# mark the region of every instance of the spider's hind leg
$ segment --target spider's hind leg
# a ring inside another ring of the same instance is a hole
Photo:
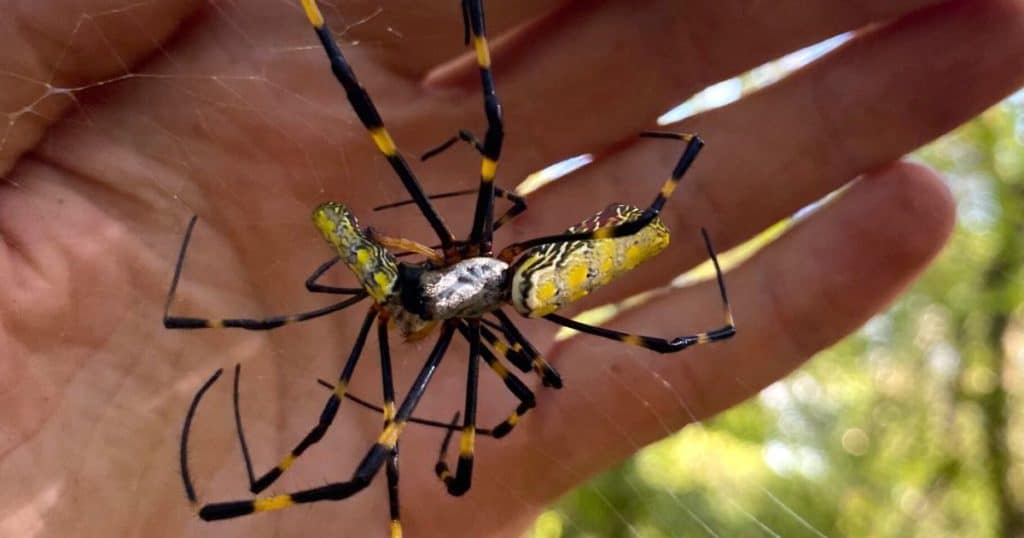
[[[735,324],[722,273],[718,260],[706,230],[702,229],[701,233],[709,256],[713,264],[723,310],[724,324],[720,327],[709,331],[681,336],[668,340],[663,338],[637,335],[590,325],[568,318],[552,314],[545,315],[544,318],[556,324],[589,334],[618,341],[652,350],[661,353],[674,353],[694,345],[703,344],[728,339],[735,335]]]
[[[659,215],[664,205],[674,192],[679,182],[693,163],[704,145],[703,141],[698,135],[656,132],[643,132],[641,136],[656,138],[669,138],[686,142],[685,147],[668,179],[663,184],[652,203],[636,218],[613,225],[580,232],[564,233],[539,237],[507,246],[496,257],[509,263],[526,250],[537,246],[576,241],[586,241],[598,239],[608,239],[633,235],[652,223]]]
[[[271,485],[292,466],[295,461],[310,447],[320,441],[332,424],[338,411],[346,389],[360,357],[370,329],[377,316],[376,310],[372,307],[366,315],[350,354],[340,375],[335,389],[325,404],[315,425],[292,450],[273,467],[257,479],[254,475],[240,416],[237,377],[236,378],[235,406],[236,428],[243,453],[250,482],[250,492],[259,493]]]
[[[563,384],[560,374],[549,364],[532,344],[519,330],[506,313],[499,309],[492,313],[500,321],[500,330],[513,345],[513,350],[521,353],[528,366],[519,366],[524,372],[532,369],[541,379],[544,386],[561,389]]]
[[[254,513],[284,509],[295,505],[330,500],[343,500],[365,489],[393,453],[403,430],[423,395],[433,375],[446,353],[455,329],[454,323],[447,323],[444,328],[428,358],[396,413],[393,421],[387,426],[359,463],[349,480],[329,483],[325,485],[275,496],[206,504],[199,511],[200,518],[208,521],[238,517]]]

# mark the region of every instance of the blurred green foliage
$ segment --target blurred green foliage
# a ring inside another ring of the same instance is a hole
[[[918,152],[915,157],[944,172],[957,198],[959,218],[953,238],[934,264],[894,305],[858,331],[746,403],[644,449],[633,458],[570,493],[540,517],[527,535],[537,538],[597,536],[893,536],[1024,536],[1024,430],[1019,409],[1024,338],[1024,143],[1024,101],[1019,94]]]

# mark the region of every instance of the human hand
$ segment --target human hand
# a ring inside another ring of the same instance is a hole
[[[200,217],[172,313],[208,317],[267,315],[309,309],[329,301],[303,292],[302,281],[330,253],[309,224],[309,211],[324,200],[341,200],[382,232],[430,241],[423,219],[411,209],[374,214],[370,207],[406,197],[344,100],[297,2],[229,5],[196,2],[104,3],[88,0],[69,12],[53,2],[6,9],[0,49],[20,53],[0,59],[0,109],[13,115],[0,146],[0,166],[9,181],[0,200],[0,231],[3,235],[0,467],[1,534],[70,536],[375,534],[386,529],[386,496],[380,483],[351,499],[211,524],[197,520],[184,498],[176,465],[181,420],[191,395],[214,369],[242,362],[242,411],[259,472],[276,462],[313,424],[326,393],[313,380],[334,378],[353,340],[363,308],[265,333],[164,330],[159,318],[183,226],[193,212]],[[584,152],[605,153],[603,160],[530,196],[530,209],[498,236],[496,245],[558,231],[614,201],[647,203],[680,151],[674,144],[634,138],[653,118],[695,90],[831,35],[898,16],[768,89],[671,128],[700,133],[708,144],[663,213],[676,239],[666,252],[587,302],[595,305],[659,285],[705,258],[697,229],[705,226],[722,251],[864,173],[861,180],[726,277],[740,333],[729,342],[665,356],[584,336],[553,344],[554,327],[541,320],[520,323],[567,381],[562,391],[538,388],[538,406],[507,439],[478,441],[474,488],[462,499],[445,496],[431,471],[441,433],[413,426],[402,436],[402,518],[409,536],[515,534],[547,503],[591,474],[692,420],[705,418],[749,396],[860,325],[893,298],[941,247],[953,223],[952,201],[934,172],[894,160],[993,104],[1024,81],[1024,3],[1007,0],[942,3],[914,0],[866,0],[853,9],[845,2],[686,5],[670,2],[577,2],[504,43],[492,39],[498,93],[504,103],[507,135],[498,177],[504,187],[552,161]],[[395,2],[341,36],[345,52],[407,157],[432,146],[464,127],[479,131],[483,123],[474,65],[458,61],[422,80],[434,66],[463,52],[457,1],[423,10],[419,3]],[[222,381],[203,400],[191,445],[192,472],[202,501],[229,500],[248,496],[232,422],[229,384]],[[280,492],[347,478],[380,429],[380,417],[346,403],[327,439],[304,456],[273,489]],[[717,324],[717,292],[707,284],[673,291],[620,314],[608,326],[668,337]],[[466,347],[455,344],[416,415],[445,418],[462,405]],[[480,161],[463,147],[414,167],[430,193],[474,186]],[[542,1],[487,4],[491,36],[542,13]],[[393,346],[400,398],[430,348],[428,343]],[[500,420],[511,400],[484,372],[480,423]],[[371,398],[379,392],[378,372],[372,343],[355,377],[352,391]],[[467,231],[471,204],[464,199],[437,203],[454,231]],[[378,3],[345,4],[343,20],[351,23],[375,12]],[[83,89],[41,97],[53,72],[52,87]],[[336,32],[343,30],[338,11],[324,8]]]

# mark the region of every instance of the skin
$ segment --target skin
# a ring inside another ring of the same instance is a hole
[[[0,535],[159,536],[381,535],[387,531],[383,479],[352,499],[208,525],[194,517],[177,476],[178,435],[188,400],[214,369],[243,363],[243,410],[259,473],[277,461],[313,423],[327,394],[314,380],[336,378],[365,307],[272,332],[164,330],[159,317],[185,223],[194,212],[200,219],[173,311],[177,315],[258,317],[324,306],[332,297],[305,294],[301,281],[330,253],[309,223],[308,214],[320,201],[339,200],[386,234],[432,242],[422,218],[409,208],[373,215],[371,206],[406,197],[348,107],[300,10],[292,2],[230,3],[83,0],[4,4],[0,43],[0,111],[23,110],[4,131],[0,168],[7,180],[0,196]],[[411,426],[402,439],[402,504],[407,536],[516,536],[547,503],[582,480],[671,431],[742,401],[852,331],[891,302],[940,250],[954,223],[954,201],[936,173],[899,158],[982,111],[1024,83],[1024,1],[1012,0],[942,2],[915,0],[690,2],[685,8],[666,0],[638,9],[630,2],[577,2],[551,10],[541,2],[488,2],[488,25],[494,39],[494,64],[508,132],[498,178],[507,187],[531,171],[571,154],[600,152],[600,162],[530,197],[530,210],[497,237],[497,245],[559,230],[616,200],[646,204],[682,149],[666,141],[633,138],[662,112],[699,88],[831,35],[871,26],[848,45],[761,92],[671,128],[702,133],[708,146],[665,209],[675,242],[660,257],[586,302],[591,306],[657,286],[704,259],[697,228],[705,226],[721,252],[860,175],[847,191],[726,276],[740,332],[733,340],[667,357],[586,336],[553,343],[554,326],[539,320],[519,324],[567,380],[564,391],[539,390],[538,407],[505,441],[478,440],[474,488],[461,500],[445,496],[431,471],[441,433]],[[463,127],[483,132],[475,68],[463,53],[457,1],[424,10],[409,0],[324,7],[335,32],[382,7],[384,12],[345,32],[341,45],[407,156],[430,148]],[[248,492],[231,426],[230,373],[203,400],[190,450],[199,496],[206,501],[244,498]],[[280,492],[346,478],[380,428],[379,417],[345,403],[333,430],[270,490]],[[609,326],[668,337],[719,325],[716,291],[706,284],[670,292],[618,316]],[[445,419],[463,404],[466,344],[457,339],[416,415]],[[414,167],[431,193],[473,186],[480,163],[466,147]],[[392,338],[399,398],[425,358],[432,340],[407,345]],[[485,370],[481,376],[481,424],[491,426],[511,410],[511,400]],[[352,391],[377,400],[381,392],[373,332]],[[456,234],[467,234],[471,203],[465,199],[437,204]],[[43,80],[83,91],[41,99]],[[125,71],[143,75],[97,87]],[[351,277],[337,271],[327,282],[350,283]]]

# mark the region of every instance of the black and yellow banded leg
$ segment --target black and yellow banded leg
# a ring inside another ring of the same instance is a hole
[[[531,370],[531,363],[520,344],[516,343],[507,342],[503,340],[494,332],[487,327],[481,327],[481,333],[484,339],[493,350],[499,355],[521,371],[528,372]],[[500,326],[496,324],[490,325],[500,332],[501,330]]]
[[[529,410],[534,408],[536,404],[535,394],[515,376],[509,372],[504,367],[490,351],[481,347],[481,357],[502,380],[509,391],[518,399],[519,403],[513,412],[509,414],[507,418],[490,429],[490,437],[501,438],[507,435],[518,424],[520,420]]]
[[[246,474],[250,488],[252,487],[256,480],[253,469],[251,455],[244,431],[241,415],[240,396],[240,377],[241,363],[236,363],[234,371],[233,388],[233,412],[236,432],[243,458]]]
[[[527,209],[527,204],[525,198],[517,194],[494,185],[494,191],[493,196],[504,198],[514,204],[501,217],[493,222],[491,231],[492,233],[500,228]],[[426,161],[445,151],[461,140],[472,146],[481,156],[485,156],[485,146],[477,137],[467,130],[460,129],[457,135],[450,138],[441,144],[427,151],[421,155],[421,160]],[[433,200],[473,194],[479,194],[481,186],[471,189],[466,189],[429,195],[429,199]],[[403,200],[374,207],[374,211],[404,206],[413,203],[413,200]],[[469,32],[469,26],[467,21],[466,31],[468,40]],[[491,183],[495,183],[492,178]]]
[[[384,403],[382,409],[383,420],[385,427],[393,422],[395,415],[395,395],[393,379],[393,374],[390,356],[390,348],[388,340],[388,320],[386,316],[382,314],[379,318],[378,327],[378,344],[381,362],[382,394]]]
[[[480,184],[469,241],[480,246],[480,252],[490,253],[493,229],[494,180],[504,138],[503,123],[501,105],[496,93],[489,48],[486,35],[485,24],[481,0],[463,0],[462,4],[464,20],[468,27],[468,33],[475,51],[481,80],[484,108],[487,121],[487,128],[481,150],[482,156],[480,178]]]
[[[200,388],[194,396],[189,406],[183,426],[180,442],[179,452],[180,466],[180,472],[188,501],[194,505],[198,502],[188,465],[188,444],[193,420],[199,404],[204,395],[223,373],[223,369],[217,369],[214,373]]]
[[[395,415],[394,421],[384,429],[377,441],[368,451],[357,467],[350,480],[275,496],[207,504],[201,508],[199,514],[201,518],[208,521],[238,517],[254,513],[283,509],[299,504],[330,500],[343,500],[364,489],[384,465],[395,448],[400,436],[426,389],[433,375],[448,349],[455,327],[454,322],[448,322],[444,326],[436,344]]]
[[[527,210],[527,206],[526,199],[517,193],[501,189],[496,186],[495,191],[496,196],[504,198],[513,204],[506,212],[493,223],[493,230],[498,230],[519,215]]]
[[[485,330],[484,335],[493,349],[523,372],[536,371],[534,359],[537,355],[531,345],[524,339],[517,339],[515,334],[511,333],[500,323],[491,320],[483,319],[484,324],[498,332],[505,338],[505,342],[501,342],[490,330]]]
[[[165,314],[163,319],[165,328],[172,329],[232,328],[238,328],[255,331],[272,330],[288,324],[300,322],[324,316],[341,310],[360,302],[368,296],[365,291],[357,295],[340,302],[315,310],[304,312],[258,319],[233,318],[215,319],[170,316]]]
[[[657,138],[671,138],[685,141],[687,144],[670,176],[665,182],[653,201],[638,218],[614,225],[583,232],[559,234],[541,237],[510,245],[501,251],[497,257],[507,263],[529,248],[547,244],[621,237],[635,234],[652,222],[659,214],[667,200],[672,195],[680,180],[696,158],[704,144],[698,135],[655,132],[644,132],[641,136]]]
[[[380,315],[378,323],[378,345],[381,363],[382,393],[384,404],[382,408],[383,425],[386,430],[393,422],[395,415],[395,397],[392,368],[388,338],[388,326],[386,316]],[[385,469],[386,473],[390,521],[389,526],[391,538],[401,538],[402,532],[399,498],[399,468],[398,464],[399,450],[397,441],[387,459]]]
[[[351,288],[330,286],[317,283],[319,278],[340,260],[339,256],[335,256],[321,265],[306,279],[305,286],[308,291],[313,293],[342,294],[354,295],[366,291],[362,288]]]
[[[180,249],[171,283],[165,303],[163,319],[164,326],[169,329],[234,328],[240,328],[248,330],[271,330],[288,324],[309,320],[336,312],[358,303],[367,297],[367,292],[361,288],[332,288],[332,293],[353,295],[352,297],[331,305],[311,311],[285,315],[273,316],[261,319],[232,318],[222,319],[211,319],[175,316],[168,315],[183,269],[185,258],[197,218],[193,216],[190,220]],[[315,282],[316,271],[309,281]],[[323,271],[318,270],[322,274],[330,265],[325,268],[322,264]]]
[[[450,426],[443,439],[439,451],[437,461],[435,465],[435,474],[447,485],[451,479],[451,475],[447,463],[448,448],[455,431],[462,428],[458,425],[461,414],[456,411],[449,425]]]
[[[446,430],[453,429],[461,429],[459,425],[452,426],[451,423],[437,420],[412,416],[406,421],[411,424],[417,424]],[[344,397],[359,406],[383,415],[385,407],[376,405],[350,392],[346,392]],[[324,388],[331,391],[335,390],[335,385],[323,379],[317,379],[317,383]],[[478,428],[476,432],[478,436],[493,437],[490,429]]]
[[[553,314],[549,314],[543,317],[557,324],[585,333],[610,339],[652,350],[661,353],[672,353],[680,351],[693,345],[709,343],[730,338],[735,335],[735,328],[731,324],[711,331],[682,336],[669,340],[661,338],[631,334],[589,325],[567,318]]]
[[[386,473],[389,502],[389,511],[390,521],[389,526],[390,538],[401,538],[403,535],[401,522],[398,485],[399,481],[398,461],[399,453],[397,442],[386,461]]]
[[[527,209],[525,198],[512,192],[503,190],[495,185],[494,196],[504,198],[513,203],[513,207],[494,222],[492,231],[495,231]],[[433,149],[427,151],[421,156],[421,160],[427,160],[443,152],[460,140],[464,141],[475,148],[479,153],[484,154],[484,145],[469,131],[461,129],[457,136],[452,137]],[[433,199],[445,198],[477,193],[480,188],[475,188],[432,195],[428,198]],[[400,206],[412,203],[411,199],[378,207],[374,210]]]
[[[465,129],[460,129],[457,135],[453,136],[435,147],[424,152],[420,157],[420,161],[427,161],[449,149],[460,140],[472,146],[478,153],[483,154],[483,143],[471,132]],[[476,189],[466,192],[476,192]]]
[[[420,184],[387,130],[372,100],[366,90],[360,84],[325,22],[315,0],[301,0],[303,8],[319,39],[330,62],[332,71],[335,77],[342,86],[351,105],[357,116],[368,131],[373,142],[385,157],[409,194],[440,240],[445,249],[454,241],[453,235],[426,196]]]
[[[708,254],[713,263],[724,312],[724,326],[710,331],[677,337],[671,340],[654,337],[636,335],[593,326],[554,314],[547,314],[544,318],[557,324],[585,333],[606,338],[649,349],[661,353],[671,353],[683,350],[693,345],[704,344],[731,338],[735,333],[735,323],[727,295],[723,277],[718,260],[706,231],[702,229],[702,234]]]
[[[258,478],[250,483],[250,492],[259,493],[276,481],[308,448],[321,440],[331,425],[338,411],[340,404],[362,352],[370,329],[377,316],[376,308],[371,308],[365,317],[350,354],[342,370],[334,390],[328,399],[318,419],[317,423],[297,445],[275,466]],[[246,447],[240,418],[238,418],[237,427],[242,446]],[[245,458],[250,476],[253,476],[250,464],[251,458],[246,453]],[[240,416],[236,400],[236,417]]]
[[[492,370],[502,381],[507,389],[518,399],[519,403],[513,412],[504,420],[489,430],[477,430],[477,435],[482,435],[482,431],[489,431],[492,438],[501,438],[508,434],[520,420],[522,416],[537,405],[534,393],[517,377],[509,371],[487,347],[480,345],[480,355]],[[460,330],[468,342],[472,337],[466,325],[461,325]],[[481,328],[481,335],[487,329]]]
[[[529,359],[531,367],[541,379],[544,386],[560,389],[564,386],[559,373],[550,364],[546,362],[538,351],[519,330],[511,319],[499,308],[492,313],[499,320],[503,334],[512,342],[519,345],[524,355]]]
[[[480,325],[479,320],[472,319],[460,323],[460,330],[470,345],[462,432],[460,438],[460,450],[455,474],[452,476],[445,458],[445,450],[451,431],[447,435],[438,461],[435,466],[435,473],[445,485],[449,495],[462,496],[471,487],[474,456],[479,368],[481,346]]]
[[[509,222],[527,209],[527,203],[525,197],[495,185],[494,188],[494,196],[498,198],[503,198],[513,204],[501,217],[494,221],[493,231],[495,231]],[[473,188],[446,192],[429,195],[428,198],[432,200],[441,199],[474,194],[478,193],[479,188]],[[408,205],[414,202],[407,199],[398,202],[394,202],[378,206],[373,208],[374,211],[389,209]],[[439,248],[439,246],[431,247],[432,248]]]

